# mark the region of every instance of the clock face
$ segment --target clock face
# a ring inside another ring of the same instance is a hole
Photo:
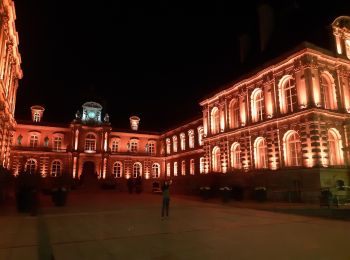
[[[95,112],[91,111],[89,112],[88,113],[88,117],[90,118],[94,118],[95,116]]]

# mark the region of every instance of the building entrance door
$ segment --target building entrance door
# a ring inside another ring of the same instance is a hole
[[[97,181],[97,174],[95,172],[95,166],[94,162],[90,161],[86,161],[88,162],[84,162],[83,167],[83,169],[81,177],[81,181],[84,182],[88,182]]]

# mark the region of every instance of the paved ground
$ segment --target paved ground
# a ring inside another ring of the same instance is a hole
[[[246,202],[232,202],[224,204],[218,200],[202,201],[173,195],[171,202],[171,210],[169,219],[161,220],[160,214],[161,196],[149,194],[125,194],[110,191],[96,194],[85,192],[74,192],[69,195],[68,204],[64,207],[53,207],[49,197],[41,197],[41,210],[37,216],[17,212],[13,206],[4,206],[0,208],[0,259],[21,259],[46,259],[74,260],[81,259],[202,259],[345,259],[350,259],[350,221],[291,214],[287,211],[302,209],[320,210],[317,205],[256,203]],[[284,209],[284,213],[275,212]],[[326,209],[321,209],[321,211],[333,211]]]

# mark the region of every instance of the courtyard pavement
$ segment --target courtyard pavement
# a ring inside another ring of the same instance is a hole
[[[94,192],[73,191],[69,194],[67,206],[61,207],[54,207],[49,196],[40,196],[41,207],[37,215],[32,217],[29,213],[18,213],[13,205],[0,206],[0,260],[10,260],[53,259],[57,260],[98,259],[167,259],[295,259],[350,259],[350,222],[348,217],[337,219],[331,218],[335,211],[349,213],[348,209],[320,209],[318,205],[278,203],[233,202],[223,203],[219,200],[204,201],[191,197],[173,195],[170,204],[170,217],[162,221],[160,214],[161,208],[161,194],[129,194],[112,191]],[[323,212],[329,212],[324,216],[307,216],[307,210]]]

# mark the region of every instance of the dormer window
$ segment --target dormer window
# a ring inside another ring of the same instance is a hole
[[[39,112],[35,112],[33,116],[33,121],[36,122],[40,122],[40,116]]]
[[[42,118],[44,111],[45,110],[44,107],[36,105],[32,106],[31,105],[31,109],[32,121],[35,122],[40,122]]]
[[[333,33],[335,41],[336,46],[336,50],[339,55],[343,55],[348,59],[350,59],[350,17],[348,16],[340,16],[335,19],[332,24]]]

